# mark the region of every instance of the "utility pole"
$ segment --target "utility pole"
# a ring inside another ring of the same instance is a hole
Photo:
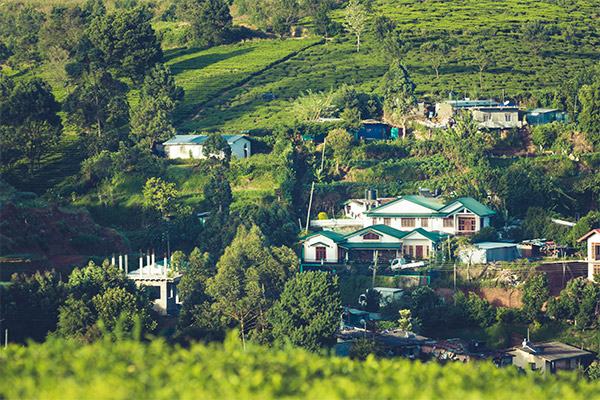
[[[322,153],[321,170],[322,171],[323,171],[324,165],[324,156],[326,144],[326,139],[325,137],[323,144]]]
[[[454,292],[455,294],[457,290],[456,287],[456,282],[457,274],[456,265],[455,263],[453,268],[454,272]]]
[[[309,205],[308,209],[306,225],[305,232],[306,235],[308,232],[309,225],[310,219],[310,215],[312,203],[313,196],[314,190],[314,181],[313,181],[311,189],[310,197],[309,201]]]
[[[376,275],[378,259],[378,251],[375,251],[374,264],[372,268],[373,269],[372,282],[372,288],[374,288]]]

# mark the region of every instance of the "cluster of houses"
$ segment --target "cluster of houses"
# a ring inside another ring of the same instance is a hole
[[[345,234],[327,230],[320,231],[303,238],[303,261],[310,263],[346,263],[350,260],[364,262],[372,261],[376,256],[380,259],[393,259],[401,257],[412,259],[428,259],[438,250],[449,236],[474,234],[490,224],[490,219],[496,212],[472,198],[459,198],[446,205],[435,198],[418,195],[405,196],[394,199],[378,199],[371,189],[365,199],[351,199],[344,203],[344,214],[358,229]],[[319,220],[311,225],[326,225]]]
[[[523,111],[516,104],[508,102],[501,103],[493,100],[471,100],[467,98],[463,100],[448,100],[429,106],[420,102],[418,114],[425,118],[422,122],[439,127],[450,127],[457,115],[464,111],[471,112],[475,121],[479,124],[480,128],[506,130],[504,129],[520,128],[526,125],[537,125],[555,122],[568,122],[568,116],[565,112],[555,109],[545,109],[541,108]],[[157,151],[172,159],[181,158],[186,159],[190,158],[199,159],[205,158],[202,150],[204,141],[208,135],[177,135],[176,136],[157,146]],[[396,139],[401,133],[399,128],[392,127],[383,122],[371,119],[362,121],[362,126],[352,133],[357,140],[375,140]],[[232,154],[237,158],[246,158],[252,155],[250,138],[243,135],[223,135],[232,149]],[[323,118],[314,122],[330,122],[341,121],[341,119],[329,118]],[[308,136],[304,139],[316,139],[312,136]]]
[[[496,350],[486,347],[483,342],[474,340],[468,341],[456,338],[439,340],[433,339],[398,329],[385,331],[371,332],[349,326],[345,326],[336,333],[337,342],[334,348],[336,354],[340,356],[348,356],[356,341],[367,336],[379,344],[385,353],[391,357],[399,357],[415,360],[427,361],[433,359],[443,362],[472,362],[491,361],[497,368],[512,365],[526,371],[535,371],[541,374],[553,374],[559,371],[566,371],[588,366],[593,360],[593,353],[556,341],[551,341],[532,343],[525,338],[521,345],[516,346],[502,350]]]

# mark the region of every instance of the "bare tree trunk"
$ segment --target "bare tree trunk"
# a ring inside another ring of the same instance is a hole
[[[243,317],[240,321],[241,329],[242,340],[244,352],[246,349],[245,335],[244,330],[244,322]]]

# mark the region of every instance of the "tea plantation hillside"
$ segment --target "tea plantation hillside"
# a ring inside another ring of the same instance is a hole
[[[75,341],[50,340],[43,344],[30,343],[27,347],[12,345],[0,352],[0,368],[5,384],[0,386],[0,396],[4,399],[56,398],[65,399],[130,399],[134,398],[177,399],[272,399],[276,398],[339,399],[362,399],[366,398],[387,399],[512,399],[525,397],[530,400],[598,398],[600,383],[579,378],[573,373],[542,378],[538,375],[523,375],[513,368],[496,369],[491,363],[473,364],[450,363],[444,366],[434,363],[423,364],[404,360],[377,360],[371,357],[363,362],[342,358],[312,354],[300,349],[276,350],[253,346],[244,352],[238,339],[231,335],[224,345],[210,345],[194,344],[189,348],[171,347],[161,340],[146,343],[124,340],[115,342],[103,340],[87,346]]]
[[[375,16],[384,15],[396,21],[403,45],[403,60],[416,84],[419,96],[435,99],[446,98],[451,91],[458,97],[513,99],[529,107],[548,106],[561,85],[598,63],[597,48],[600,42],[596,12],[600,3],[596,1],[575,1],[565,2],[543,1],[526,2],[511,0],[475,2],[469,1],[397,1],[382,0],[372,2],[369,25],[372,30]],[[245,44],[187,53],[185,59],[173,58],[168,61],[175,69],[186,68],[186,73],[179,72],[177,79],[189,92],[179,114],[180,128],[192,130],[243,130],[268,126],[293,119],[289,103],[307,90],[320,91],[338,87],[342,84],[354,85],[359,92],[379,92],[380,79],[387,70],[388,62],[376,42],[372,32],[367,31],[361,42],[361,52],[356,54],[356,39],[347,32],[340,32],[331,40],[309,46],[307,40],[260,41],[253,45]],[[422,44],[438,40],[445,42],[451,47],[439,69],[439,79],[430,63],[430,55],[420,48]],[[523,35],[524,24],[539,19],[549,34],[534,50]],[[482,45],[483,71],[479,77],[480,62],[474,53],[474,44]],[[344,9],[340,8],[331,13],[339,26],[344,20]],[[276,64],[277,55],[268,53],[276,51],[282,58],[287,51],[289,59]],[[266,93],[273,93],[277,99],[269,101],[261,97]],[[310,33],[310,17],[302,21]],[[259,61],[256,56],[263,53],[265,57]],[[294,48],[300,50],[292,54]]]

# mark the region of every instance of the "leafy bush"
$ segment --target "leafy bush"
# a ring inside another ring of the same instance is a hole
[[[158,339],[146,343],[127,340],[114,342],[105,339],[87,346],[75,341],[51,339],[44,344],[31,344],[26,347],[11,344],[0,353],[0,372],[7,383],[0,386],[0,394],[4,399],[44,398],[79,399],[83,398],[112,399],[149,398],[159,399],[191,398],[231,399],[235,398],[254,399],[292,398],[321,399],[375,398],[380,399],[407,398],[426,399],[486,398],[500,400],[523,397],[523,388],[536,388],[527,392],[527,400],[545,400],[558,396],[564,400],[595,398],[600,391],[600,382],[581,379],[574,373],[563,373],[550,377],[542,377],[536,374],[520,374],[515,367],[499,369],[489,363],[449,363],[443,366],[436,363],[421,364],[403,360],[373,359],[365,354],[367,361],[360,361],[315,354],[299,349],[275,350],[252,345],[244,352],[237,338],[231,335],[223,345],[192,344],[188,349],[170,345]]]

